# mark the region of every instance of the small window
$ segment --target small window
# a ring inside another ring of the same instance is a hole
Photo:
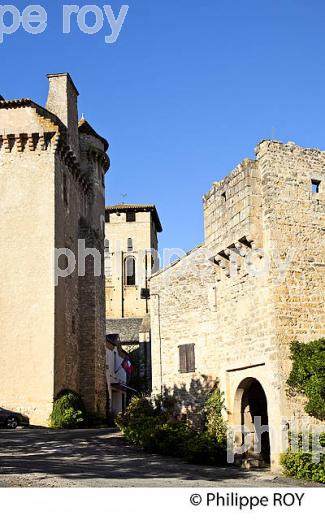
[[[127,250],[130,251],[128,252],[133,251],[133,242],[131,238],[128,238],[127,243]]]
[[[76,319],[74,315],[72,317],[72,333],[75,334],[76,334]]]
[[[186,373],[195,372],[195,344],[184,344],[186,345],[181,345],[177,348],[179,348],[179,371],[182,373]]]
[[[110,221],[110,213],[107,211],[106,211],[105,216],[105,220],[108,224]]]
[[[227,201],[227,196],[226,192],[223,192],[221,196],[224,203],[225,202]]]
[[[126,221],[129,222],[135,222],[136,220],[136,216],[134,211],[128,211],[126,214]]]
[[[136,284],[135,269],[135,258],[130,256],[125,259],[125,284],[129,286],[135,286]]]
[[[311,181],[312,183],[312,192],[315,193],[320,193],[320,191],[321,181],[317,180],[313,180]]]
[[[105,253],[109,253],[110,246],[109,245],[109,240],[107,239],[105,239],[104,244]]]

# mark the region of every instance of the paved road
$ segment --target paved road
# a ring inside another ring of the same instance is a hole
[[[194,487],[233,486],[256,487],[280,487],[310,485],[274,475],[269,472],[240,470],[232,467],[219,468],[189,465],[177,459],[145,454],[140,450],[128,445],[120,434],[111,429],[98,430],[52,431],[44,429],[9,431],[0,429],[0,487]]]

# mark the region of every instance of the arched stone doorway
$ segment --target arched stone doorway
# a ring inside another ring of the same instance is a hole
[[[241,458],[253,461],[266,464],[270,464],[270,444],[268,428],[268,411],[266,394],[262,386],[258,380],[252,377],[246,377],[239,385],[235,394],[234,409],[234,424],[242,428],[241,432],[237,430],[235,437],[235,443],[239,446],[245,447],[245,451],[241,453]]]

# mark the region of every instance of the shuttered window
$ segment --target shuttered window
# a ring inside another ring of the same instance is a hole
[[[185,373],[194,372],[195,370],[195,344],[185,344],[179,346],[179,370],[181,373]]]

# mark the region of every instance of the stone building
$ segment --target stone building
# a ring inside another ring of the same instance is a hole
[[[148,291],[148,281],[150,277],[158,268],[158,235],[162,228],[155,205],[131,204],[121,204],[106,207],[105,244],[106,325],[107,334],[119,334],[120,344],[128,353],[133,353],[132,357],[137,366],[137,370],[133,378],[133,384],[138,390],[145,391],[151,389],[151,348]],[[135,378],[139,379],[136,384]]]
[[[269,426],[270,432],[262,437],[262,457],[276,467],[279,457],[285,446],[283,431],[305,415],[302,397],[288,392],[286,383],[291,367],[289,348],[292,340],[309,341],[325,336],[325,152],[315,149],[305,149],[290,142],[264,141],[257,146],[255,160],[246,159],[223,180],[214,184],[203,200],[205,227],[204,243],[177,262],[151,277],[151,311],[153,386],[154,392],[168,391],[176,395],[184,412],[195,415],[200,408],[209,388],[218,381],[225,398],[226,417],[230,425],[244,427],[254,436],[253,418],[259,416],[264,426]]]
[[[0,283],[0,406],[27,414],[33,424],[46,425],[52,408],[53,399],[62,389],[71,389],[81,394],[89,412],[106,413],[105,353],[105,311],[103,261],[104,229],[104,176],[110,164],[107,155],[108,143],[94,131],[84,119],[78,121],[77,90],[69,74],[50,74],[48,98],[45,109],[30,99],[0,100],[0,204],[1,208],[0,257],[1,272]],[[95,276],[92,254],[82,263],[84,248],[93,248],[93,253],[102,268],[100,274]],[[53,269],[57,258],[60,271]]]

